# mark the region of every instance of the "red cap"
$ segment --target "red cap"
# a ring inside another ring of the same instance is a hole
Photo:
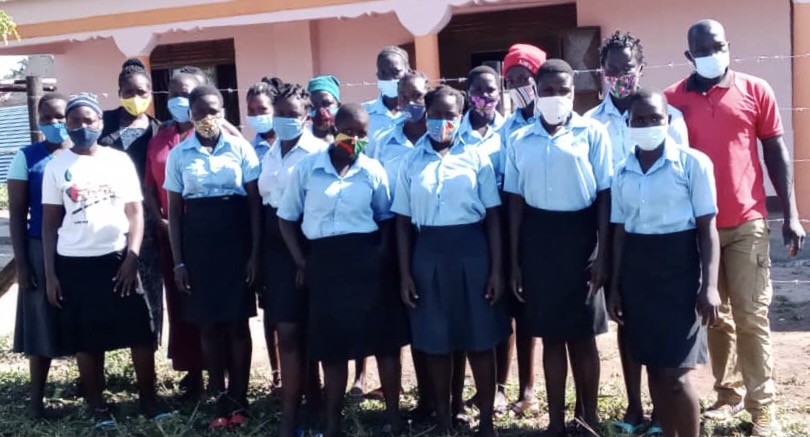
[[[513,44],[504,59],[504,72],[508,72],[509,69],[514,66],[522,66],[530,70],[532,74],[536,74],[541,65],[546,61],[547,57],[546,53],[541,49],[535,46],[527,44]]]

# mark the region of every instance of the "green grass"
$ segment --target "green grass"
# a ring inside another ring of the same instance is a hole
[[[2,210],[8,209],[9,202],[8,201],[8,188],[7,184],[3,183],[4,184],[0,184],[0,209],[4,209]]]
[[[119,423],[119,431],[100,435],[149,437],[184,436],[274,436],[279,419],[279,404],[277,398],[268,394],[269,375],[254,373],[251,380],[250,398],[252,405],[250,410],[251,420],[247,427],[237,432],[210,432],[205,428],[211,417],[211,403],[183,404],[177,400],[179,394],[175,384],[180,375],[171,370],[167,361],[161,358],[158,362],[159,391],[179,413],[174,417],[156,424],[137,415],[137,398],[134,385],[134,372],[130,363],[128,352],[118,351],[107,355],[106,373],[108,382],[107,397],[114,406],[115,416]],[[50,419],[35,423],[24,416],[28,375],[24,358],[8,352],[10,343],[6,337],[0,340],[0,437],[23,436],[46,436],[61,437],[98,434],[91,431],[89,418],[82,402],[72,396],[77,371],[71,359],[55,362],[47,392]],[[347,406],[345,414],[345,427],[348,436],[359,437],[381,435],[383,404],[376,401],[365,401],[360,404]],[[622,415],[624,407],[623,390],[616,378],[600,386],[600,414],[606,424]],[[546,418],[541,414],[539,418],[519,419],[505,415],[497,420],[501,437],[525,436],[542,428]],[[741,420],[730,423],[717,423],[708,425],[701,437],[716,436],[745,436],[748,430]],[[785,423],[785,435],[789,437],[810,436],[809,424]],[[402,397],[402,411],[414,407],[414,393],[412,389]],[[402,435],[409,437],[426,436],[429,430],[424,428],[412,428]],[[546,411],[543,390],[540,386],[538,392],[541,411]],[[598,431],[605,437],[619,437],[616,433],[607,429]],[[516,387],[510,386],[508,390],[510,399],[515,399]],[[574,393],[569,391],[567,399],[570,409],[573,405]],[[458,435],[462,436],[473,435],[468,430],[462,430]],[[467,395],[473,390],[468,380]],[[161,350],[157,356],[164,356]],[[305,435],[315,435],[313,431]]]

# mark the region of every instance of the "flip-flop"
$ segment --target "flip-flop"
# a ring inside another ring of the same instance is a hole
[[[629,423],[622,421],[615,421],[611,422],[611,426],[618,432],[622,435],[631,436],[635,435],[643,428],[643,424],[636,425],[632,425]]]
[[[661,427],[657,425],[653,425],[646,431],[644,435],[646,436],[653,437],[663,437],[663,431]]]
[[[157,422],[165,420],[174,417],[176,413],[174,412],[161,412],[149,418],[153,421]]]
[[[216,418],[210,422],[208,428],[211,430],[224,429],[228,427],[229,423],[229,419],[225,417],[220,417]]]
[[[247,417],[246,417],[240,412],[234,412],[231,416],[229,420],[229,426],[234,427],[240,428],[246,425],[248,421]]]
[[[511,404],[508,411],[513,415],[517,417],[532,417],[539,414],[539,407],[536,402],[522,401],[518,401]]]
[[[98,409],[94,411],[94,424],[93,429],[101,431],[112,431],[118,429],[118,425],[114,418],[107,407],[102,409]]]

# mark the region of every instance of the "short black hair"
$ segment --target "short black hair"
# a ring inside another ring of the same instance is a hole
[[[535,75],[535,79],[538,83],[545,76],[556,74],[569,74],[573,79],[574,72],[571,66],[565,61],[561,59],[549,59],[540,67]]]
[[[608,54],[610,50],[616,49],[620,50],[629,49],[632,55],[640,66],[644,63],[644,58],[643,47],[640,39],[634,36],[630,32],[622,33],[617,30],[608,38],[604,40],[599,50],[600,55],[600,65],[604,65]]]
[[[119,88],[122,88],[124,83],[132,77],[139,75],[142,75],[151,85],[151,75],[147,72],[145,64],[137,58],[130,58],[123,63],[121,72],[119,74],[118,80]]]
[[[296,83],[288,83],[278,78],[272,77],[273,78],[266,77],[261,80],[268,83],[268,87],[274,92],[272,99],[273,105],[282,100],[299,99],[304,102],[305,106],[311,107],[311,101],[309,92],[307,91],[306,87]]]
[[[455,98],[460,112],[464,112],[466,102],[466,98],[464,93],[452,87],[445,85],[441,85],[436,88],[428,92],[425,97],[425,104],[427,109],[429,109],[435,101],[442,97],[450,96]]]
[[[204,85],[200,83],[199,84],[198,78],[197,76],[189,73],[181,72],[177,71],[172,77],[171,76],[170,83],[177,81],[180,81],[184,79],[191,79],[198,83],[196,84],[198,85]]]
[[[466,81],[466,84],[468,91],[471,86],[472,82],[481,76],[486,74],[490,74],[496,77],[496,81],[498,78],[498,74],[496,70],[486,65],[481,65],[472,69],[468,74]]]
[[[410,66],[409,54],[405,50],[400,47],[391,45],[383,48],[379,53],[377,57],[377,62],[378,64],[385,58],[392,55],[400,56],[404,61],[409,70]]]
[[[187,73],[196,76],[202,77],[205,81],[200,85],[208,85],[211,81],[207,74],[200,68],[195,66],[184,66],[179,69],[177,73]]]
[[[664,109],[668,114],[668,101],[663,91],[657,89],[651,88],[639,88],[633,93],[629,96],[630,105],[629,108],[629,112],[631,112],[634,105],[639,102],[652,100],[655,99],[660,99],[662,103]]]
[[[207,96],[215,96],[219,99],[220,103],[224,103],[224,99],[220,91],[216,88],[212,86],[208,85],[201,85],[193,89],[189,97],[189,105],[193,106],[196,101],[201,99]]]
[[[256,83],[249,88],[247,92],[247,101],[257,96],[264,95],[268,97],[272,103],[278,92],[277,85],[282,82],[280,79],[273,77],[265,77],[261,79],[261,81]]]
[[[368,118],[368,113],[366,109],[361,104],[353,103],[347,103],[342,105],[341,105],[338,111],[335,116],[335,125],[341,125],[353,119],[356,119],[360,116],[364,115]]]
[[[66,95],[60,93],[54,92],[50,92],[52,93],[47,93],[42,96],[39,101],[37,106],[38,110],[41,110],[42,106],[47,103],[53,101],[61,100],[67,103],[69,99]]]

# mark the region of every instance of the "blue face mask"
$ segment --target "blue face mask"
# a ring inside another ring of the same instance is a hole
[[[67,131],[68,134],[75,148],[86,149],[92,147],[101,135],[101,130],[95,130],[87,127],[85,127]]]
[[[303,131],[303,122],[300,118],[282,117],[275,116],[273,120],[273,127],[278,138],[283,141],[288,141],[300,137]]]
[[[264,114],[266,115],[250,116],[246,117],[247,124],[255,131],[260,134],[264,134],[274,129],[273,116],[268,114]]]
[[[174,121],[181,123],[186,123],[190,121],[190,108],[189,99],[185,97],[174,97],[170,99],[169,98],[167,106],[170,113]]]
[[[69,137],[66,127],[64,123],[54,123],[50,124],[43,124],[39,125],[39,129],[45,137],[46,141],[52,144],[61,144],[66,141]]]
[[[424,117],[426,110],[425,105],[417,104],[409,104],[405,107],[402,110],[406,117],[407,121],[413,122],[420,121]]]

